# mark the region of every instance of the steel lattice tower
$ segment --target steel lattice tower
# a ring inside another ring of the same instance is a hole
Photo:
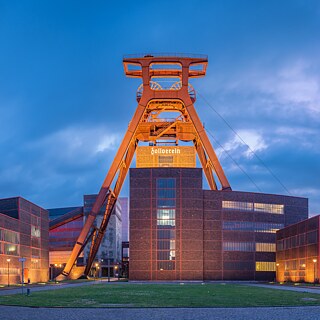
[[[125,179],[139,141],[148,142],[155,145],[161,141],[165,141],[177,144],[181,141],[193,142],[211,190],[218,190],[217,181],[219,181],[221,190],[232,190],[203,126],[198,116],[194,106],[196,99],[195,91],[189,82],[189,78],[196,78],[205,76],[208,60],[206,56],[162,55],[146,55],[144,56],[128,56],[123,59],[124,69],[127,77],[142,78],[142,83],[137,92],[137,99],[138,105],[124,137],[103,183],[91,212],[88,216],[84,226],[80,234],[62,274],[68,276],[76,260],[88,242],[91,240],[90,252],[84,274],[88,275],[107,227],[110,216],[120,193],[121,188]],[[106,209],[100,227],[94,227],[94,222],[98,213],[105,203]],[[161,114],[165,112],[179,114],[173,119],[162,119]],[[170,86],[166,88],[160,84],[165,79],[169,80]]]

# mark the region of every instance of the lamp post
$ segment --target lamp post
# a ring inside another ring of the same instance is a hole
[[[97,263],[95,263],[95,281],[97,277],[97,273],[99,266],[99,264]]]
[[[279,270],[278,272],[279,268],[279,263],[276,263],[276,281],[278,281],[279,275]]]
[[[312,260],[314,264],[314,285],[316,281],[316,267],[317,259],[314,259]]]
[[[56,276],[56,268],[58,265],[59,264],[54,264],[54,277],[55,283],[57,283]]]
[[[114,276],[115,278],[118,274],[118,281],[119,279],[119,275],[118,271],[119,273],[118,269],[118,265],[115,265],[114,267],[115,273],[114,271]]]
[[[110,282],[110,260],[108,255],[107,264],[107,266],[108,270],[107,268],[108,274],[108,282]]]
[[[7,271],[8,275],[8,288],[10,285],[10,278],[9,276],[10,272],[10,268],[9,270],[10,266],[10,263],[11,259],[9,258],[7,259],[8,273]]]

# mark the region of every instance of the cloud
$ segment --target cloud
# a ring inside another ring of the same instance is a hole
[[[263,93],[271,94],[275,100],[276,100],[281,104],[285,104],[294,108],[299,106],[305,108],[311,112],[320,113],[320,88],[319,84],[320,78],[311,63],[308,63],[302,60],[299,60],[291,64],[286,65],[277,70],[273,73],[263,77],[259,80],[256,76],[256,81],[252,82],[257,84],[259,90]]]
[[[233,154],[233,153],[237,152],[239,157],[241,155],[247,158],[251,158],[254,156],[253,152],[257,153],[258,152],[263,150],[267,148],[268,146],[261,134],[256,131],[252,130],[238,130],[238,136],[235,135],[225,143],[224,142],[223,147],[218,149],[217,152],[222,155],[225,150]]]
[[[50,158],[52,162],[55,158],[57,161],[74,162],[74,166],[80,163],[86,163],[91,161],[91,159],[102,153],[106,153],[111,150],[115,150],[121,140],[121,135],[117,133],[112,133],[103,127],[83,127],[80,126],[76,127],[68,127],[53,133],[30,143],[26,146],[30,151],[41,150],[43,155]]]
[[[33,141],[28,141],[17,146],[13,149],[5,153],[1,160],[3,170],[0,171],[0,190],[3,197],[21,195],[29,200],[46,207],[50,207],[78,205],[82,203],[82,195],[86,193],[93,193],[98,191],[104,176],[107,172],[123,135],[116,132],[110,132],[107,127],[74,126],[62,129]]]

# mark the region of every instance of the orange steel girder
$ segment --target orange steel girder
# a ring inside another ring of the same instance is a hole
[[[142,77],[143,91],[138,100],[138,105],[114,159],[98,194],[97,198],[80,234],[62,274],[68,276],[78,257],[92,236],[91,247],[84,275],[88,275],[104,235],[113,209],[116,203],[136,149],[139,139],[153,141],[160,138],[169,140],[174,139],[179,140],[179,134],[175,126],[179,123],[193,129],[189,134],[193,138],[188,140],[193,141],[210,187],[213,191],[218,189],[213,175],[216,175],[221,185],[221,190],[232,190],[203,126],[197,114],[193,104],[196,99],[190,96],[188,78],[193,77],[200,77],[205,75],[207,64],[207,57],[195,57],[149,56],[123,58],[124,66],[126,75],[130,77]],[[157,113],[162,107],[165,111],[168,105],[173,106],[171,111],[179,111],[183,117],[185,123],[181,120],[177,120],[163,129],[157,136],[148,136],[141,139],[139,131],[146,123],[151,112]],[[179,77],[181,81],[181,87],[174,90],[153,90],[150,84],[152,77]],[[95,218],[105,203],[106,209],[100,227],[94,227]],[[165,65],[163,71],[152,67],[156,64]],[[177,65],[181,67],[165,67],[169,65]],[[168,136],[169,131],[173,132],[172,137]],[[134,69],[129,68],[133,65]],[[92,228],[96,229],[90,232]]]

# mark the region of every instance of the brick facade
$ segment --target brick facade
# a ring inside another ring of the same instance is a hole
[[[306,219],[308,215],[308,199],[276,195],[231,191],[214,191],[202,189],[202,169],[186,168],[140,168],[130,170],[130,268],[129,279],[134,280],[210,280],[221,279],[238,280],[242,279],[257,280],[273,280],[275,276],[275,252],[276,230],[288,224]],[[159,198],[167,193],[157,190],[159,180],[174,179],[174,187],[169,194],[174,195],[175,201],[159,202]],[[175,214],[173,220],[162,220],[158,212],[170,212]],[[167,241],[159,239],[163,233],[162,228],[175,235]],[[162,261],[164,256],[168,256],[167,261]],[[228,208],[237,205],[241,208]],[[241,206],[247,206],[244,210]]]

